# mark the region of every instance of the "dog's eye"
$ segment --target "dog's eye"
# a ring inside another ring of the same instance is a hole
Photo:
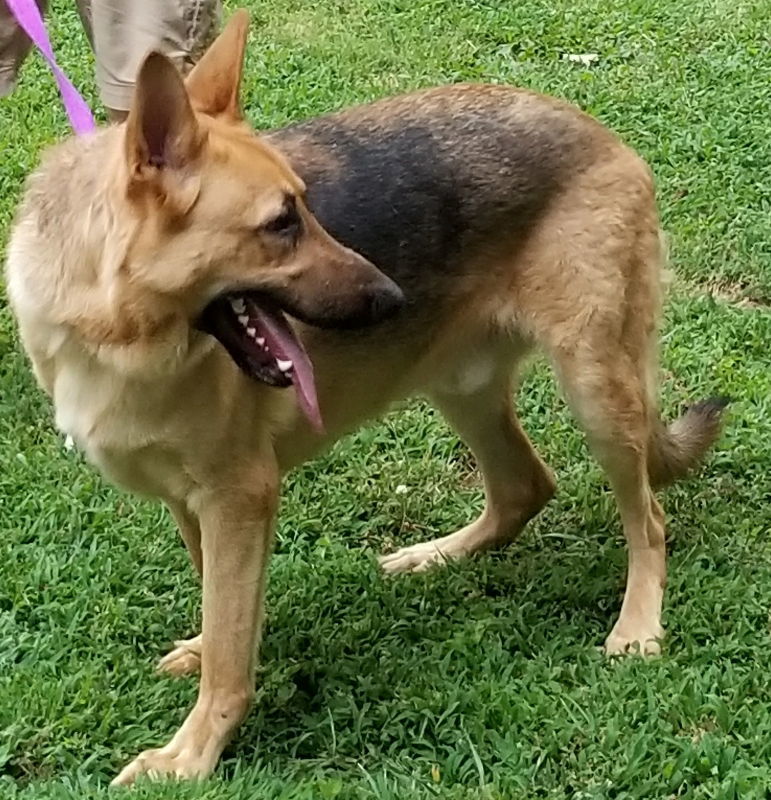
[[[279,215],[268,221],[261,226],[261,231],[283,236],[296,236],[301,222],[296,207],[293,205],[285,207]]]

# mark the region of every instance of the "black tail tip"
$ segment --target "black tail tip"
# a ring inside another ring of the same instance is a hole
[[[723,396],[716,396],[698,402],[691,406],[687,409],[688,413],[698,415],[704,417],[719,417],[725,409],[732,401],[731,397]]]

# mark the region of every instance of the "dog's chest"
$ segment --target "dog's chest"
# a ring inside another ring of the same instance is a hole
[[[75,444],[108,479],[131,491],[146,494],[175,497],[185,493],[181,456],[174,447],[175,436],[168,423],[159,418],[154,412],[158,405],[151,386],[142,385],[138,387],[117,379],[111,372],[76,361],[57,371],[54,387],[54,399],[57,427],[72,438]]]

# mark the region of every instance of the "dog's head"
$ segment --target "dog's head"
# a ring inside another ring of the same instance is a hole
[[[239,88],[248,21],[245,12],[237,12],[185,82],[166,57],[152,52],[140,68],[133,105],[125,126],[125,192],[136,221],[121,267],[122,283],[132,296],[150,293],[164,305],[164,313],[184,317],[190,326],[215,336],[242,370],[262,382],[278,386],[297,385],[301,399],[313,389],[309,363],[282,312],[315,326],[338,328],[362,326],[380,321],[400,309],[404,299],[398,286],[365,259],[327,235],[304,203],[305,186],[283,158],[244,123],[239,108]]]

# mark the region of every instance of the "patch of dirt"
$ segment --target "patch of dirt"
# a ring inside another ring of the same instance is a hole
[[[732,282],[724,280],[712,280],[698,286],[700,290],[710,295],[716,300],[727,303],[737,308],[748,309],[771,308],[771,300],[754,295],[752,286],[741,282]]]

